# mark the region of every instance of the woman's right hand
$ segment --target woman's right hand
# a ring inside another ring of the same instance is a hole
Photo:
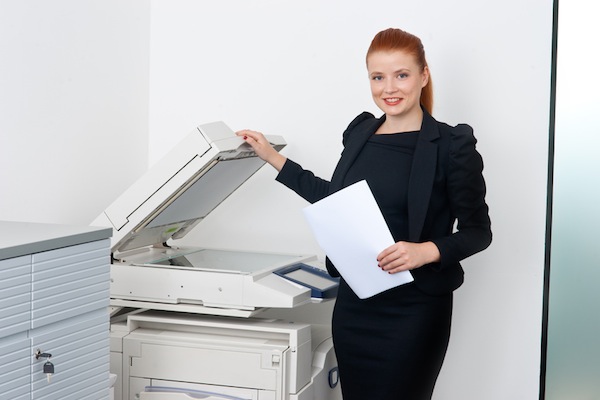
[[[254,150],[258,157],[265,161],[274,167],[277,171],[281,171],[287,159],[273,148],[269,142],[261,132],[249,130],[241,130],[236,133],[236,135],[241,136]]]

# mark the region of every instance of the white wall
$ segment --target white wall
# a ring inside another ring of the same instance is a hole
[[[144,1],[94,0],[0,0],[0,220],[10,220],[87,225],[100,213],[147,168],[148,134],[148,80],[150,4]]]
[[[391,26],[401,27],[422,37],[428,54],[437,98],[434,115],[450,123],[469,122],[475,129],[485,161],[494,236],[493,246],[463,263],[467,273],[465,285],[457,291],[452,341],[434,398],[448,400],[530,400],[538,398],[544,242],[552,15],[551,0],[483,2],[477,0],[400,2],[390,0],[356,1],[320,1],[230,0],[215,2],[156,0],[152,3],[152,23],[150,93],[150,162],[155,161],[197,124],[223,119],[232,129],[250,128],[284,136],[289,144],[284,153],[325,178],[330,176],[341,149],[341,133],[351,119],[363,110],[377,111],[371,102],[364,64],[364,53],[375,32]],[[266,167],[217,209],[184,242],[202,246],[321,254],[300,213],[305,202],[276,182],[274,171]]]

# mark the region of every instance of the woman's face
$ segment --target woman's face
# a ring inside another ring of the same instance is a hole
[[[379,51],[368,55],[367,65],[372,95],[377,106],[389,117],[396,118],[410,116],[421,113],[420,104],[421,89],[428,83],[429,75],[427,67],[422,71],[413,56],[402,51]]]

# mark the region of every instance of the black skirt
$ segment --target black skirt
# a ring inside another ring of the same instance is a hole
[[[344,400],[430,400],[449,342],[452,308],[452,293],[441,296],[432,296],[424,294],[412,283],[400,286],[364,300],[359,299],[342,279],[334,310],[332,326],[334,345],[339,368],[341,386]]]

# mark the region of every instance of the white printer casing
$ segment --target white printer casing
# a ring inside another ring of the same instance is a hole
[[[290,309],[323,300],[311,298],[311,285],[317,282],[333,283],[319,274],[322,269],[314,256],[186,247],[177,246],[176,241],[187,234],[264,164],[249,145],[222,122],[200,125],[126,191],[91,224],[112,227],[111,304],[111,372],[117,375],[115,399],[148,400],[225,399],[280,400],[341,400],[330,326],[256,317],[259,313],[272,308]],[[276,272],[300,264],[308,268],[304,273],[318,275],[306,282],[288,279]],[[286,142],[279,136],[267,136],[273,147],[280,151]]]

